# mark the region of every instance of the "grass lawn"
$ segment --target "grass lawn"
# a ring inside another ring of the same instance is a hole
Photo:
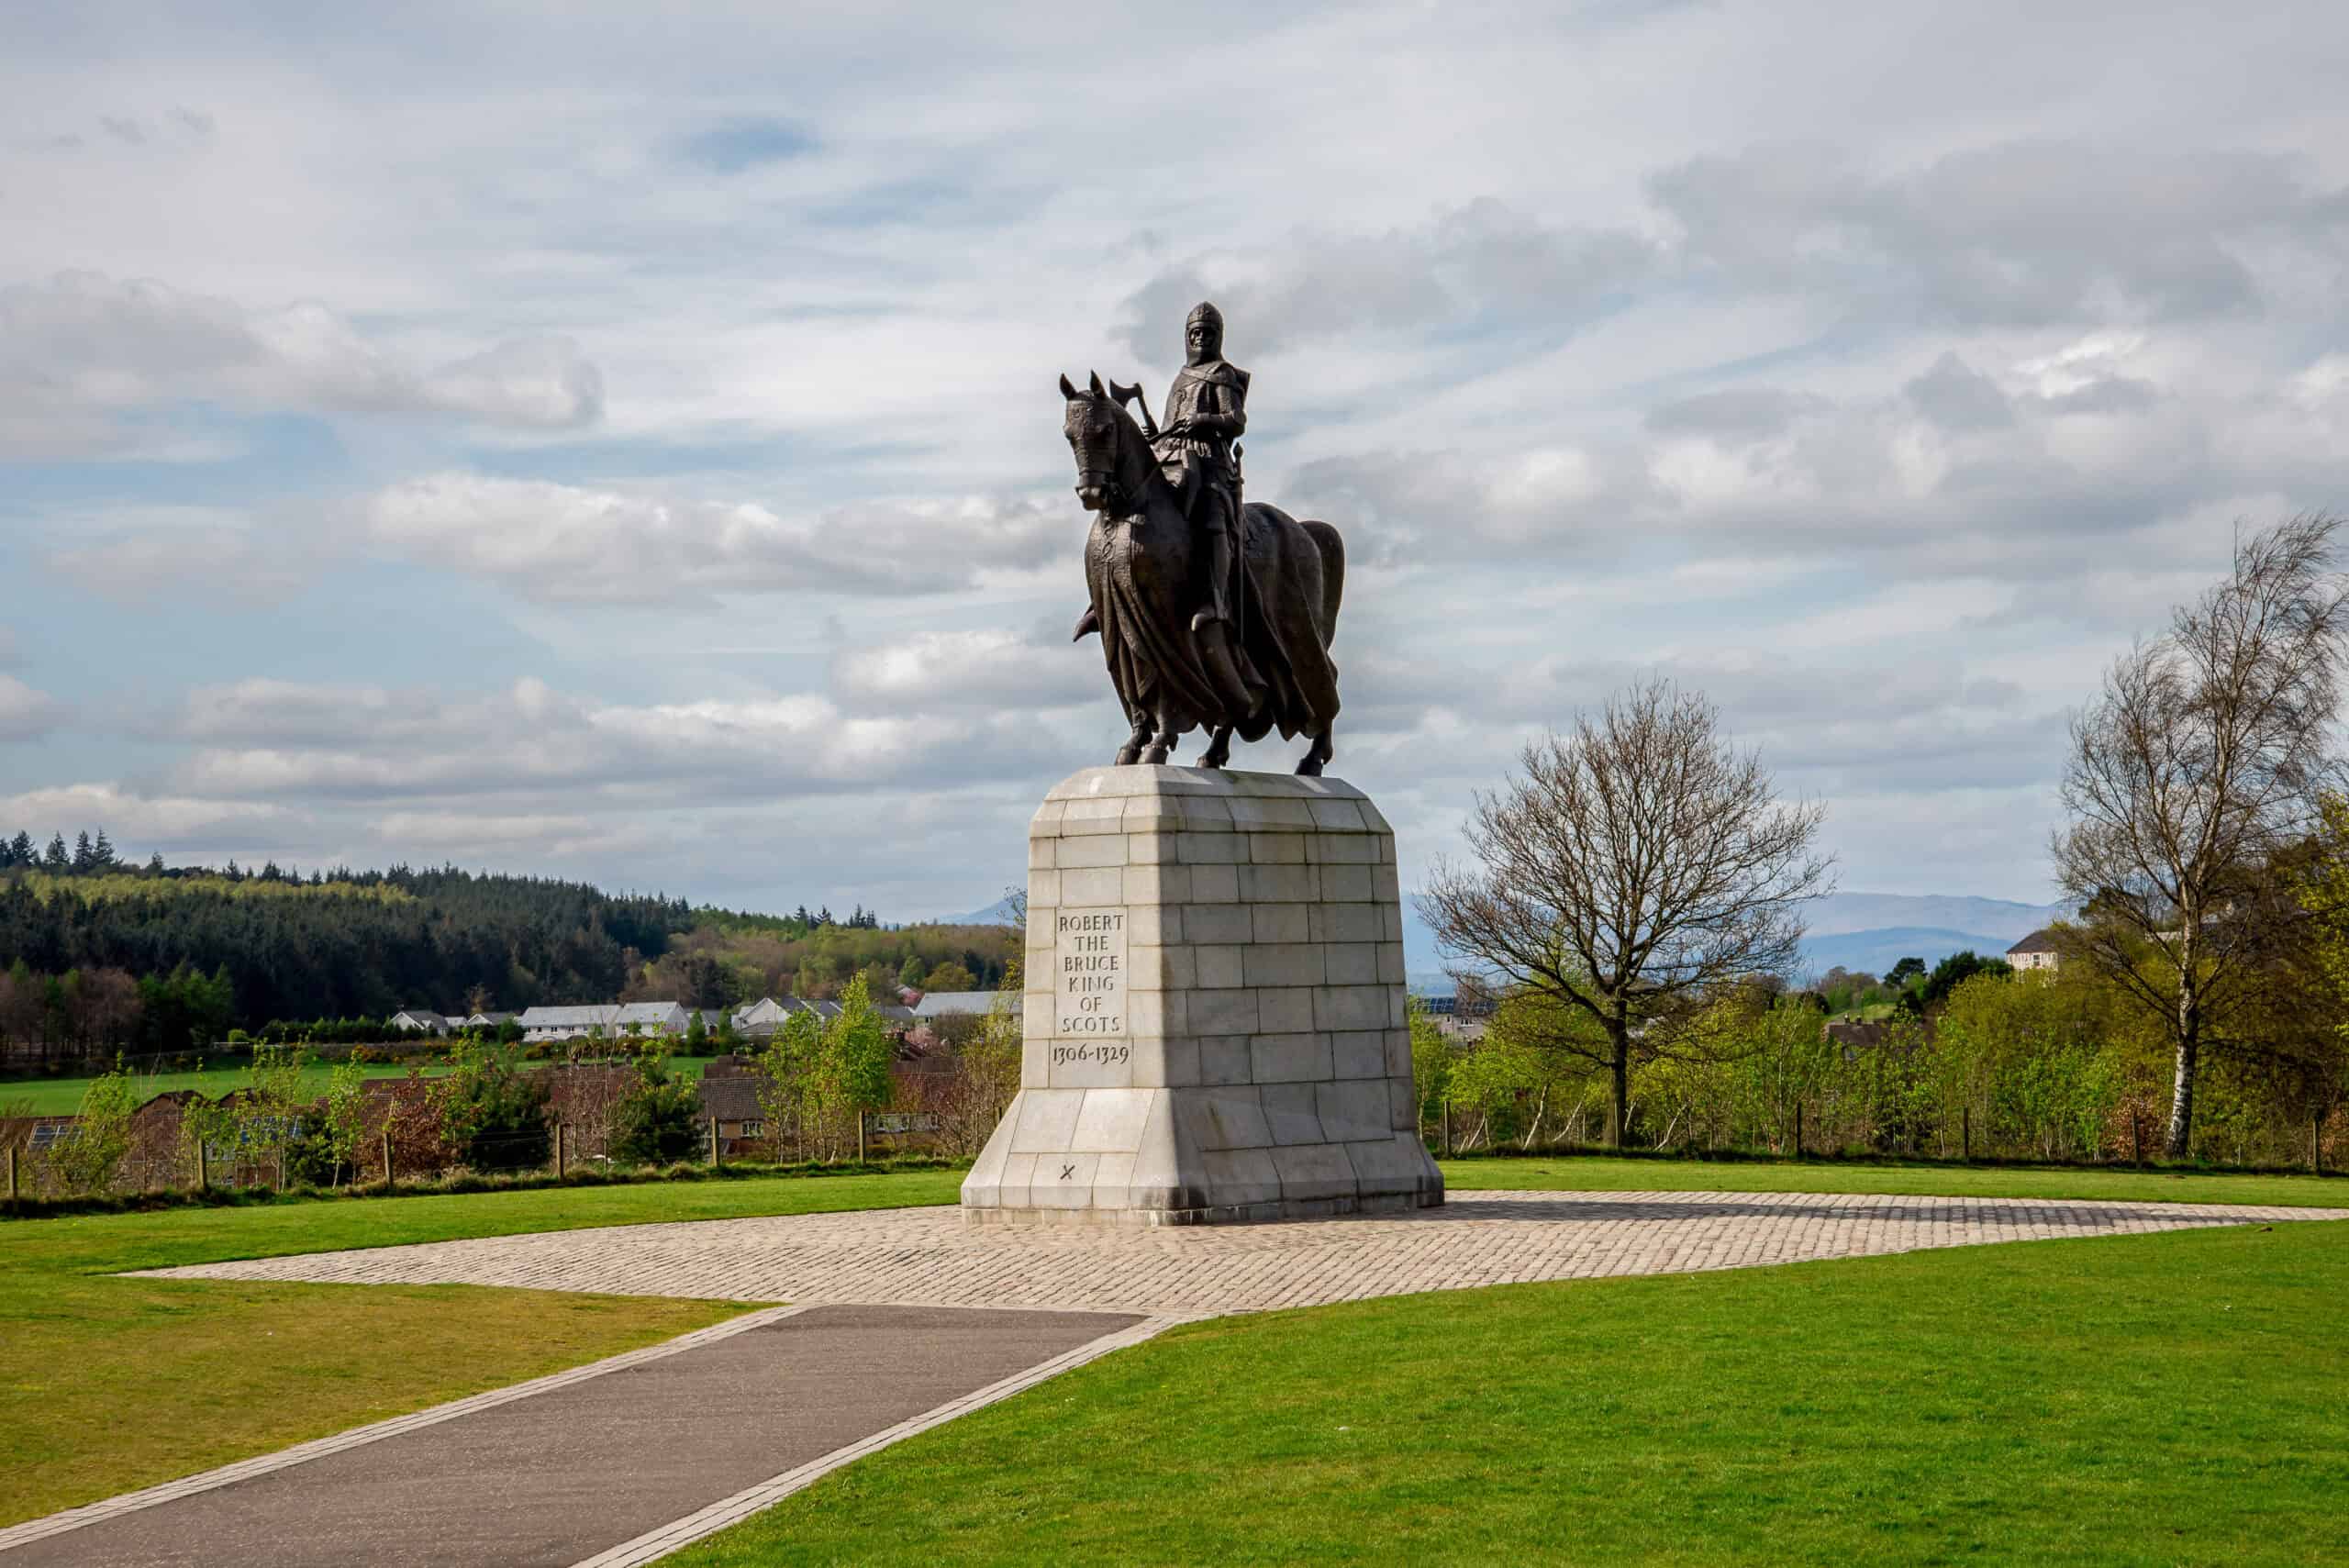
[[[741,1305],[462,1287],[289,1285],[118,1279],[117,1271],[315,1251],[644,1222],[952,1202],[962,1173],[921,1172],[886,1175],[562,1189],[0,1221],[0,1430],[9,1462],[0,1466],[0,1524],[14,1522],[666,1339],[746,1310]]]
[[[1983,1166],[1869,1164],[1782,1161],[1721,1162],[1578,1156],[1439,1160],[1449,1190],[1721,1191],[2064,1198],[2349,1208],[2349,1176],[2211,1174],[2054,1167],[1991,1168]]]
[[[941,1563],[1294,1562],[1744,1563],[2316,1564],[2349,1556],[2349,1222],[1978,1248],[1703,1274],[1502,1287],[1270,1314],[1185,1327],[873,1456],[667,1562],[699,1568],[896,1560]]]
[[[77,1114],[92,1076],[0,1079],[0,1111],[44,1116]],[[136,1074],[133,1086],[140,1103],[159,1094],[194,1087],[216,1097],[245,1084],[245,1064],[241,1061],[214,1066],[206,1072],[170,1072]],[[302,1069],[302,1083],[317,1095],[326,1094],[334,1064],[313,1062]],[[698,1079],[707,1065],[708,1058],[677,1056],[667,1059],[670,1069],[680,1075]],[[371,1063],[362,1068],[369,1078],[406,1078],[409,1064]],[[440,1070],[437,1062],[425,1063],[426,1076],[436,1076]]]

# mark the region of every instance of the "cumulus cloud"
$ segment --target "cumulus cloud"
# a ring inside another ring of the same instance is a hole
[[[1067,550],[1084,526],[1067,502],[974,498],[862,505],[787,518],[762,504],[674,499],[640,492],[449,473],[408,482],[378,492],[362,506],[362,535],[379,550],[489,577],[526,598],[551,603],[660,603],[785,588],[855,595],[919,595],[972,587],[991,572],[1030,570]]]
[[[1096,642],[1073,647],[1064,639],[1041,642],[1008,629],[923,633],[904,641],[842,652],[832,661],[831,686],[841,699],[861,711],[920,713],[969,709],[1026,711],[1100,700],[1105,679]]]
[[[0,361],[12,368],[0,406],[0,456],[96,455],[138,438],[117,416],[185,400],[210,400],[257,409],[443,414],[525,429],[564,429],[593,423],[604,407],[601,374],[570,339],[544,335],[513,339],[438,368],[414,366],[391,354],[336,311],[314,301],[262,310],[157,282],[70,271],[44,282],[0,287]]]

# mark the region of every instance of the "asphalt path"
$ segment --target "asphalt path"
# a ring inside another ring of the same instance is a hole
[[[255,1476],[117,1515],[0,1551],[0,1567],[213,1568],[223,1562],[267,1563],[282,1568],[565,1568],[1141,1320],[1131,1314],[825,1305],[707,1343]]]

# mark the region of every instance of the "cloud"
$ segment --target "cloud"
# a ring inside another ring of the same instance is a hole
[[[846,506],[788,518],[761,504],[670,499],[640,492],[448,473],[396,484],[373,495],[362,507],[361,530],[368,543],[387,553],[481,575],[538,602],[656,604],[698,601],[714,595],[796,590],[849,595],[926,595],[973,587],[992,573],[1031,569],[1067,551],[1084,526],[1067,502],[973,498]]]
[[[67,714],[64,705],[12,675],[0,673],[0,742],[22,741],[39,738],[58,727]]]
[[[2270,152],[2156,150],[2072,139],[2016,139],[1952,153],[1924,165],[1883,176],[1857,170],[1840,153],[1814,147],[1775,147],[1691,160],[1650,178],[1651,195],[1678,228],[1683,260],[1716,271],[1730,284],[1843,297],[1854,310],[1909,310],[1935,320],[1971,326],[2038,327],[2088,321],[2184,322],[2257,310],[2271,297],[2258,264],[2267,250],[2336,266],[2344,255],[2342,194],[2309,185],[2300,161]]]
[[[516,338],[436,368],[420,369],[396,358],[327,306],[309,301],[264,311],[156,282],[119,280],[91,272],[67,272],[42,283],[0,287],[0,359],[12,372],[0,395],[0,456],[93,456],[133,443],[139,433],[119,416],[193,399],[250,408],[357,413],[445,414],[520,429],[563,430],[596,422],[604,408],[601,374],[570,339],[547,334]]]
[[[198,513],[193,519],[106,528],[87,542],[50,547],[40,553],[45,565],[92,593],[119,604],[140,606],[196,595],[217,595],[230,603],[250,605],[275,603],[309,582],[333,541],[310,530],[258,528],[245,521],[203,520],[211,514]]]
[[[117,783],[80,783],[37,788],[0,798],[0,820],[42,835],[104,827],[125,854],[131,849],[177,851],[229,841],[243,847],[267,849],[300,841],[303,817],[280,805],[139,792]]]
[[[859,712],[931,713],[966,709],[1017,713],[1100,701],[1106,681],[1097,641],[1073,646],[1064,639],[1037,642],[1009,630],[921,633],[906,641],[841,652],[832,662],[830,683],[838,697]]]
[[[1511,320],[1538,311],[1552,330],[1584,312],[1603,308],[1609,295],[1650,273],[1657,259],[1652,243],[1631,231],[1542,224],[1504,201],[1486,196],[1438,213],[1423,224],[1377,234],[1294,231],[1276,245],[1200,254],[1160,272],[1125,300],[1120,335],[1133,352],[1155,361],[1169,348],[1168,331],[1199,299],[1213,296],[1229,318],[1247,321],[1250,344],[1269,351],[1345,332]]]

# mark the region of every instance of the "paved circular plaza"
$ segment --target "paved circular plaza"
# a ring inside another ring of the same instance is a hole
[[[1190,1317],[1512,1283],[1712,1270],[1998,1242],[2133,1234],[2221,1225],[2349,1218],[2349,1210],[1896,1195],[1466,1191],[1453,1194],[1444,1207],[1396,1217],[1163,1229],[970,1228],[952,1207],[628,1226],[265,1259],[156,1271],[163,1277],[339,1283],[438,1283],[763,1301],[1108,1310]]]

